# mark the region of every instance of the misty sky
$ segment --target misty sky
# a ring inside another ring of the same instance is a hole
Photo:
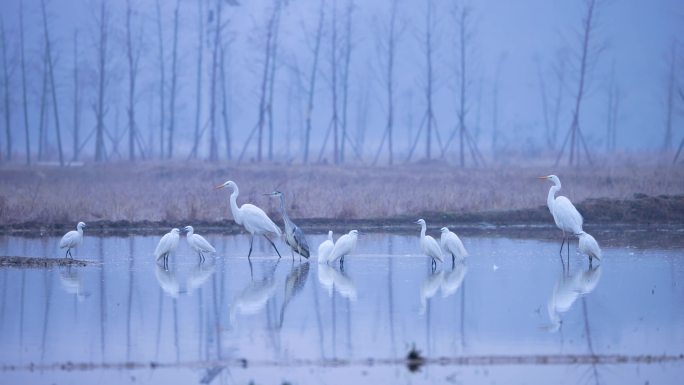
[[[468,64],[468,107],[467,124],[484,153],[491,153],[495,78],[499,62],[497,151],[507,149],[535,152],[545,146],[538,68],[542,71],[550,99],[558,88],[552,69],[560,51],[565,49],[567,70],[558,136],[561,141],[571,122],[571,100],[576,91],[577,37],[584,8],[583,1],[507,0],[486,0],[461,3],[473,7],[473,17]],[[659,150],[663,143],[669,54],[675,38],[679,38],[678,78],[683,79],[684,2],[676,0],[648,1],[600,1],[594,38],[605,46],[589,79],[589,91],[583,105],[581,124],[590,146],[596,151],[604,149],[611,66],[620,95],[617,148]],[[348,116],[350,135],[355,141],[365,137],[364,156],[372,159],[386,123],[386,100],[382,75],[384,59],[379,57],[378,43],[387,25],[389,1],[356,1],[354,11]],[[60,115],[66,154],[72,154],[73,100],[73,33],[78,27],[83,105],[81,119],[82,139],[94,128],[93,105],[96,93],[97,0],[52,1],[48,1],[48,18],[55,52]],[[275,90],[276,154],[299,157],[307,96],[296,90],[295,63],[302,71],[301,85],[307,89],[319,0],[290,0],[282,15]],[[224,7],[224,20],[229,22],[223,39],[230,39],[227,68],[234,155],[238,153],[257,119],[265,26],[274,2],[266,0],[243,0],[240,7]],[[426,1],[399,0],[399,17],[402,30],[397,50],[395,151],[405,154],[425,111],[425,56],[422,46],[425,30]],[[147,144],[156,152],[159,126],[159,62],[154,1],[135,1],[134,30],[143,32],[136,111],[138,124]],[[442,138],[456,125],[457,85],[456,64],[456,32],[452,1],[435,0],[435,115]],[[178,133],[176,154],[183,159],[190,150],[194,128],[198,34],[198,0],[181,0],[179,40],[179,92],[176,109]],[[125,55],[125,0],[107,2],[111,12],[107,96],[107,130],[113,134],[126,128],[127,66]],[[37,132],[42,72],[40,56],[44,42],[39,0],[24,0],[31,132]],[[18,0],[4,0],[0,6],[8,43],[15,153],[23,152],[23,121],[20,89]],[[333,0],[328,0],[313,119],[312,156],[317,157],[331,115],[330,80],[330,17]],[[174,1],[164,0],[162,6],[168,93]],[[202,126],[209,117],[209,65],[211,52],[205,43]],[[675,144],[682,137],[682,104],[680,100],[674,122]],[[337,0],[340,35],[343,27],[346,0]],[[205,18],[216,2],[205,0]],[[94,144],[90,141],[83,151],[92,155]],[[423,157],[424,143],[422,139],[416,153]],[[204,135],[201,146],[206,153],[208,135]],[[121,142],[119,151],[125,155],[125,140]],[[55,126],[49,113],[49,130]],[[5,143],[3,118],[1,144]],[[223,138],[218,152],[223,156]],[[55,143],[52,130],[48,141]]]

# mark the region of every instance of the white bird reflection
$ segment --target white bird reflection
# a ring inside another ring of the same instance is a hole
[[[601,277],[601,266],[597,266],[584,271],[578,271],[572,275],[562,275],[556,283],[551,296],[547,304],[547,309],[550,325],[545,328],[551,332],[557,332],[560,328],[562,324],[561,315],[569,310],[580,296],[590,294],[596,287]]]
[[[189,294],[203,285],[209,280],[216,270],[215,264],[200,263],[193,268],[189,275],[187,279],[186,287]]]
[[[467,265],[463,262],[455,263],[453,269],[449,272],[445,274],[441,285],[441,289],[442,297],[445,298],[456,293],[461,286],[463,282],[468,269]]]
[[[325,263],[318,264],[318,278],[321,285],[327,289],[329,296],[332,296],[333,291],[335,291],[341,296],[352,301],[356,301],[358,294],[356,284],[344,273]]]
[[[261,280],[257,281],[253,281],[246,286],[234,299],[230,312],[230,323],[234,326],[238,314],[243,315],[249,315],[256,314],[264,308],[269,300],[273,297],[276,291],[276,281],[273,276],[279,262],[276,262],[274,266],[266,276]]]
[[[156,264],[155,267],[155,275],[158,283],[163,292],[167,295],[172,298],[178,298],[180,293],[180,285],[176,276],[175,272],[172,272],[164,268],[163,266]]]
[[[69,294],[75,295],[79,302],[83,301],[90,296],[90,292],[84,291],[83,284],[81,279],[77,272],[69,266],[65,271],[60,272],[60,280],[61,286],[64,291]]]
[[[422,283],[420,289],[420,296],[421,308],[419,314],[424,314],[426,310],[427,306],[427,300],[431,298],[436,295],[439,290],[442,286],[443,281],[444,277],[444,273],[441,269],[440,271],[432,274],[427,277]]]

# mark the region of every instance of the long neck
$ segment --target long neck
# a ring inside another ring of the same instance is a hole
[[[548,196],[547,199],[547,207],[552,208],[555,202],[555,196],[556,192],[560,190],[561,187],[560,184],[554,184],[549,190]]]
[[[189,229],[187,232],[186,238],[187,237],[191,237],[194,233],[194,229]]]
[[[280,196],[280,209],[284,220],[289,220],[289,218],[286,212],[285,206],[284,203],[284,198],[281,194]]]
[[[81,226],[77,226],[77,230],[80,236],[84,235],[83,234],[83,230]]]
[[[426,224],[422,223],[424,224],[421,224],[421,238],[424,238],[426,234]]]
[[[334,232],[330,231],[328,233],[328,240],[333,241],[333,233]]]
[[[241,212],[239,207],[237,205],[237,197],[239,194],[239,190],[237,186],[235,186],[232,193],[231,192],[230,201],[231,211],[234,219],[236,223],[241,224],[242,224]]]

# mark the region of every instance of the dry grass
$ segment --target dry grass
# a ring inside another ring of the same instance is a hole
[[[512,165],[482,169],[461,169],[436,163],[383,167],[352,166],[345,168],[318,165],[308,166],[211,164],[198,162],[165,164],[148,163],[138,164],[89,165],[77,168],[53,168],[6,166],[0,169],[0,223],[7,225],[29,222],[36,222],[48,225],[98,220],[159,221],[215,221],[230,218],[228,190],[214,190],[213,186],[229,179],[234,180],[241,188],[238,203],[253,202],[272,214],[276,208],[274,199],[260,195],[276,188],[285,192],[290,216],[294,218],[387,218],[405,215],[416,216],[424,212],[444,212],[457,213],[537,207],[544,204],[550,183],[534,178],[554,171],[563,181],[562,194],[577,202],[590,198],[630,198],[636,193],[651,195],[671,195],[684,193],[684,169],[652,165],[603,166],[578,169]]]

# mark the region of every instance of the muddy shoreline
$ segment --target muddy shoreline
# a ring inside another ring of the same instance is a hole
[[[353,228],[366,232],[410,233],[416,228],[412,222],[419,218],[425,218],[431,227],[449,226],[465,232],[475,231],[480,232],[489,228],[506,229],[513,232],[517,228],[534,228],[554,230],[553,222],[546,206],[540,206],[535,208],[501,211],[489,211],[469,213],[449,213],[427,212],[419,213],[413,216],[401,216],[389,218],[361,219],[347,218],[295,218],[298,225],[308,232],[325,232],[329,229],[342,231]],[[666,196],[647,196],[643,194],[635,194],[633,198],[624,200],[603,198],[585,200],[577,205],[578,210],[584,215],[586,227],[619,226],[627,229],[632,228],[666,227],[675,229],[684,225],[684,195]],[[238,234],[244,232],[243,228],[235,224],[232,219],[227,218],[219,221],[192,220],[132,221],[124,220],[112,221],[106,220],[88,221],[87,233],[95,235],[111,235],[115,236],[157,234],[161,231],[190,224],[204,233],[213,234]],[[59,235],[73,228],[74,223],[43,223],[29,221],[21,223],[0,224],[0,235],[37,236]],[[280,218],[275,218],[276,222],[280,222]]]

